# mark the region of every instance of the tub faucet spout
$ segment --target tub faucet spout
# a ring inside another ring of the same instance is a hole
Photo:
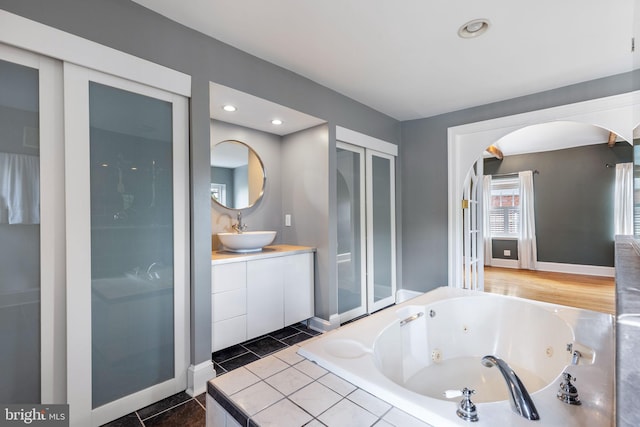
[[[514,412],[527,419],[532,420],[539,420],[539,415],[535,406],[529,394],[524,385],[515,373],[504,360],[492,355],[487,355],[482,358],[482,364],[487,367],[497,366],[504,378],[511,397],[511,406]]]

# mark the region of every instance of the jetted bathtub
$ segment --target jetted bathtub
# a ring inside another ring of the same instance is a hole
[[[300,354],[357,386],[433,426],[614,426],[614,352],[613,317],[607,314],[513,297],[443,287],[330,332],[300,348]],[[484,355],[493,355],[502,359],[512,368],[525,385],[537,409],[540,420],[530,421],[513,412],[506,383],[497,367],[487,368],[480,362]],[[461,390],[465,387],[476,391],[471,398],[477,408],[478,422],[464,421],[455,414],[461,397],[446,399],[444,391]],[[574,376],[581,405],[568,405],[557,398],[564,371]]]

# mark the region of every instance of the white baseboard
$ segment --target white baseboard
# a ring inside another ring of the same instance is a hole
[[[615,268],[611,267],[587,265],[565,264],[561,263],[539,262],[537,264],[538,270],[544,271],[566,273],[587,275],[609,277],[615,277]]]
[[[423,294],[423,292],[414,291],[410,290],[401,289],[396,291],[396,303],[399,304],[408,300],[414,298]]]
[[[192,365],[188,368],[187,383],[187,388],[186,393],[193,397],[206,392],[207,388],[207,382],[217,376],[213,366],[213,362],[209,360],[197,365]]]
[[[515,268],[515,269],[519,268],[519,265],[518,260],[508,259],[500,259],[492,258],[491,261],[491,266],[493,267],[508,268]]]
[[[327,332],[334,329],[338,328],[340,325],[340,318],[338,314],[333,314],[335,315],[331,315],[328,321],[324,319],[318,317],[314,317],[308,320],[308,325],[309,328],[319,332]]]
[[[560,263],[546,262],[537,262],[537,270],[542,271],[564,273],[596,276],[609,277],[615,277],[615,268],[602,266],[584,265]],[[510,268],[519,269],[518,260],[497,259],[492,258],[492,267]]]

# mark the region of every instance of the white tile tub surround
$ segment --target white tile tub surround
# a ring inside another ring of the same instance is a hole
[[[298,346],[293,346],[252,363],[224,374],[210,381],[207,396],[207,427],[243,427],[247,426],[274,427],[341,427],[375,426],[380,427],[431,427],[370,394],[297,354]]]

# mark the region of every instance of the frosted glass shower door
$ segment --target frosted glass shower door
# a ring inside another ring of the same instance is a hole
[[[188,216],[186,98],[65,63],[65,128],[67,136],[67,221],[74,229],[68,244],[68,276],[68,311],[70,320],[68,362],[73,368],[73,375],[69,377],[69,403],[78,416],[74,421],[79,425],[99,425],[186,388],[189,331],[187,319]]]

